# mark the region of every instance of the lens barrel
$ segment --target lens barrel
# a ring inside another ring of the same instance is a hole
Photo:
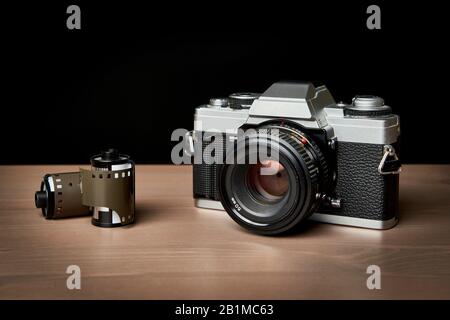
[[[232,219],[245,228],[257,233],[268,235],[279,234],[292,228],[312,214],[321,202],[324,187],[329,179],[327,162],[318,146],[304,132],[292,126],[275,124],[258,128],[253,135],[247,135],[246,139],[238,138],[235,149],[227,151],[226,161],[221,170],[219,185],[220,198],[223,206]],[[262,148],[279,151],[275,157],[273,153],[267,158],[263,158],[260,153]],[[271,171],[264,173],[261,169],[269,167]],[[256,163],[250,163],[251,159],[256,159]]]

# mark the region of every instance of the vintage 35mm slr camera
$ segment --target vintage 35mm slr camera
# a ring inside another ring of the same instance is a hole
[[[389,229],[397,224],[400,162],[398,157],[399,119],[384,102],[382,98],[375,96],[356,96],[350,104],[336,103],[326,86],[315,87],[309,83],[277,82],[262,94],[244,93],[231,95],[227,98],[211,99],[209,104],[198,107],[195,113],[192,150],[197,160],[193,167],[193,188],[196,207],[225,210],[239,225],[260,234],[278,234],[292,228],[308,218],[323,222],[375,229]],[[278,159],[269,161],[258,158],[256,163],[247,163],[252,151],[262,147],[250,148],[258,143],[274,147],[278,152]],[[256,134],[239,139],[238,130],[252,128]],[[212,162],[210,158],[223,153],[223,158],[234,157],[234,161]],[[277,169],[271,174],[262,174],[261,169],[269,165]],[[266,137],[262,143],[260,133]]]

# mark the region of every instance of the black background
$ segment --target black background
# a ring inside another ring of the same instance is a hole
[[[139,4],[131,2],[59,2],[53,3],[21,3],[13,8],[2,8],[2,18],[6,25],[3,29],[3,92],[0,133],[2,140],[0,163],[86,163],[91,155],[103,148],[113,146],[130,155],[137,163],[170,163],[170,152],[175,143],[169,141],[174,128],[192,128],[194,109],[214,96],[224,96],[237,91],[263,91],[277,80],[306,80],[318,85],[325,83],[337,100],[349,101],[356,94],[374,94],[382,96],[401,118],[402,161],[406,163],[450,163],[448,148],[448,81],[446,77],[448,50],[445,45],[449,38],[444,29],[445,11],[434,3],[388,2],[272,2],[215,1],[211,3],[172,2]],[[376,3],[381,7],[382,30],[366,29],[366,6]],[[66,25],[66,7],[77,3],[81,8],[81,30],[67,30]]]

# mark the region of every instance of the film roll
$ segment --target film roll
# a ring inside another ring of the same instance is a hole
[[[91,170],[87,170],[81,169],[82,191],[82,204],[92,207],[92,224],[101,227],[114,227],[126,225],[133,223],[135,218],[135,168],[134,164],[127,155],[120,154],[113,148],[91,157]]]
[[[41,208],[45,219],[54,219],[92,214],[92,224],[101,227],[116,227],[131,224],[135,219],[135,167],[133,162],[127,155],[119,154],[116,149],[109,149],[91,157],[91,170],[82,169],[78,172],[48,174],[42,179],[40,190],[35,193],[35,203],[37,208]]]
[[[85,215],[89,215],[90,211],[89,207],[83,205],[81,197],[80,174],[79,172],[71,172],[67,173],[58,173],[45,175],[41,183],[40,191],[35,192],[35,201],[36,207],[42,209],[43,216],[47,219],[55,219]]]

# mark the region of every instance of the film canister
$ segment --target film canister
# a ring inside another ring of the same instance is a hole
[[[101,227],[114,227],[127,225],[133,223],[135,218],[135,167],[133,162],[128,155],[121,154],[115,149],[109,149],[91,157],[91,170],[85,170],[81,169],[82,203],[90,207],[92,212],[92,224]]]
[[[82,204],[80,180],[80,172],[70,172],[68,173],[64,173],[46,174],[41,183],[40,191],[35,191],[35,204],[37,208],[41,208],[43,216],[47,219],[55,219],[86,215],[90,215],[90,209]]]
[[[45,219],[54,219],[92,214],[92,224],[101,227],[115,227],[127,225],[133,223],[135,219],[135,168],[134,163],[129,156],[120,153],[115,149],[109,149],[90,158],[91,166],[90,170],[82,169],[78,172],[46,174],[42,180],[40,190],[35,193],[35,204],[37,208],[41,208]]]

